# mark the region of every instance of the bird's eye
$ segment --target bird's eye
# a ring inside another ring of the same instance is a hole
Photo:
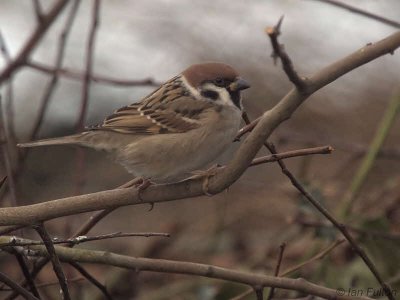
[[[226,81],[222,78],[217,78],[214,80],[214,84],[220,87],[222,87],[226,86]]]
[[[202,92],[201,90],[201,95],[206,98],[208,98],[214,100],[218,99],[219,95],[218,92],[210,90],[203,90]]]

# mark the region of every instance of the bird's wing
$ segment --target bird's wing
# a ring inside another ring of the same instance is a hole
[[[187,91],[178,80],[178,78],[174,78],[155,91],[140,102],[129,105],[116,110],[113,114],[106,118],[102,124],[87,129],[90,130],[109,130],[121,133],[148,135],[186,132],[199,127],[201,123],[199,119],[202,111],[211,105],[204,101],[200,101],[190,97]]]

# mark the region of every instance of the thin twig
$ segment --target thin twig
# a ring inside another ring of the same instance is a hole
[[[354,13],[362,15],[388,25],[392,26],[396,28],[400,28],[400,23],[389,19],[370,12],[361,9],[342,2],[335,0],[316,0],[318,1],[340,7],[350,11]]]
[[[4,283],[14,290],[17,294],[19,294],[28,300],[39,300],[38,298],[34,296],[27,290],[10,278],[5,274],[1,272],[0,273],[0,281]]]
[[[161,85],[161,82],[157,82],[151,78],[147,78],[135,80],[125,79],[120,79],[102,75],[94,74],[90,75],[90,80],[97,83],[107,84],[119,86],[152,86],[157,87]],[[54,69],[54,68],[41,63],[31,61],[26,63],[26,66],[45,73],[52,75],[56,73],[70,79],[76,80],[80,81],[84,79],[85,75],[81,71],[73,70],[65,68],[61,68],[58,70]]]
[[[70,265],[73,267],[83,276],[90,282],[99,289],[106,299],[111,300],[113,299],[107,290],[106,286],[105,286],[102,284],[88,272],[82,266],[76,262],[70,262]]]
[[[77,131],[83,130],[88,105],[89,97],[90,83],[90,79],[92,75],[93,64],[94,48],[96,34],[99,21],[100,0],[93,0],[93,4],[91,26],[86,51],[86,68],[83,81],[82,94],[81,105],[78,119],[75,127]]]
[[[284,49],[283,45],[279,44],[278,37],[281,33],[280,29],[283,19],[283,15],[276,25],[272,27],[267,27],[265,31],[270,38],[273,49],[273,53],[272,56],[275,63],[278,56],[282,62],[282,66],[289,79],[296,87],[299,91],[303,91],[306,87],[305,79],[301,78],[294,69],[293,64],[290,58]]]
[[[85,121],[87,115],[87,111],[89,103],[90,85],[93,66],[94,55],[94,51],[95,39],[99,22],[100,4],[100,0],[93,0],[93,4],[91,26],[89,33],[89,36],[86,49],[86,68],[83,81],[82,90],[82,94],[79,112],[77,121],[75,125],[75,131],[81,131],[84,129]],[[75,181],[76,181],[74,194],[76,195],[81,194],[81,190],[84,185],[85,181],[84,171],[85,159],[85,153],[81,147],[76,150],[76,170]]]
[[[34,225],[34,229],[37,231],[44,243],[47,251],[47,255],[48,255],[52,263],[54,271],[59,281],[60,286],[62,291],[64,300],[69,300],[71,299],[68,288],[67,284],[67,280],[64,274],[62,267],[51,238],[43,224]]]
[[[15,256],[21,269],[26,281],[28,286],[30,290],[34,296],[40,299],[40,296],[35,285],[33,278],[32,278],[28,267],[23,256],[17,251],[12,252]]]
[[[350,225],[346,225],[347,230],[351,231],[358,234],[362,236],[366,236],[374,238],[391,240],[394,241],[400,241],[400,234],[384,232],[382,231],[362,229],[355,226]],[[298,217],[297,217],[293,219],[293,222],[297,223],[303,226],[318,228],[333,228],[332,224],[330,224],[319,221],[306,220],[302,218]]]
[[[323,258],[327,255],[334,249],[345,241],[345,239],[339,239],[335,241],[330,245],[309,259],[297,265],[290,267],[282,272],[279,276],[286,276],[290,274],[291,274],[307,265]]]
[[[7,179],[7,176],[4,176],[0,181],[0,188],[3,187],[4,184]]]
[[[308,148],[283,152],[280,153],[276,155],[269,155],[256,158],[251,162],[250,166],[254,166],[265,163],[274,162],[280,159],[285,159],[294,157],[311,155],[320,154],[330,154],[334,150],[333,147],[329,146],[322,146],[320,147]]]
[[[11,155],[9,151],[9,138],[8,140],[9,135],[5,132],[5,127],[3,122],[4,120],[2,117],[3,114],[1,102],[1,94],[0,97],[0,140],[1,142],[0,147],[2,152],[2,156],[4,161],[8,182],[11,198],[11,202],[12,206],[17,206],[18,202],[17,203],[16,187],[14,177],[14,173],[13,171]]]
[[[274,273],[274,276],[278,277],[279,275],[281,265],[283,257],[284,251],[285,251],[286,243],[282,243],[279,248],[279,253],[277,262]],[[271,300],[274,297],[275,289],[273,286],[270,290],[269,294],[267,298],[267,300]]]
[[[102,240],[109,239],[127,237],[170,237],[170,234],[166,233],[148,232],[150,233],[126,233],[117,232],[113,233],[94,236],[88,237],[90,236],[78,236],[73,238],[65,239],[61,239],[53,238],[52,241],[53,244],[68,244],[68,247],[72,247],[79,244],[87,242]],[[0,247],[19,246],[43,245],[45,243],[42,241],[36,241],[28,243],[18,237],[12,236],[9,242],[5,244],[0,244]]]

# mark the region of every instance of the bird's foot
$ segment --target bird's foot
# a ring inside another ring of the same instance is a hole
[[[151,185],[155,184],[148,178],[139,178],[141,179],[137,182],[133,183],[133,187],[134,185],[137,189],[138,193],[138,197],[141,202],[143,201],[141,197],[141,193]]]
[[[204,180],[202,184],[202,189],[204,194],[210,197],[214,195],[213,194],[209,192],[209,180],[212,176],[216,175],[217,171],[221,168],[221,165],[217,164],[215,164],[208,169],[206,170],[198,170],[191,172],[194,175],[189,178],[190,179],[195,179],[204,177]]]

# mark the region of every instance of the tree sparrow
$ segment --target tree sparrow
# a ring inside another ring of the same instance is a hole
[[[156,183],[174,182],[190,176],[193,171],[206,167],[231,145],[240,126],[242,109],[241,96],[240,91],[250,87],[231,66],[220,63],[206,63],[192,65],[177,76],[168,81],[142,100],[119,109],[105,119],[102,124],[87,128],[84,132],[68,136],[18,144],[19,147],[29,147],[72,144],[88,147],[108,152],[131,173],[146,180],[150,180]]]

